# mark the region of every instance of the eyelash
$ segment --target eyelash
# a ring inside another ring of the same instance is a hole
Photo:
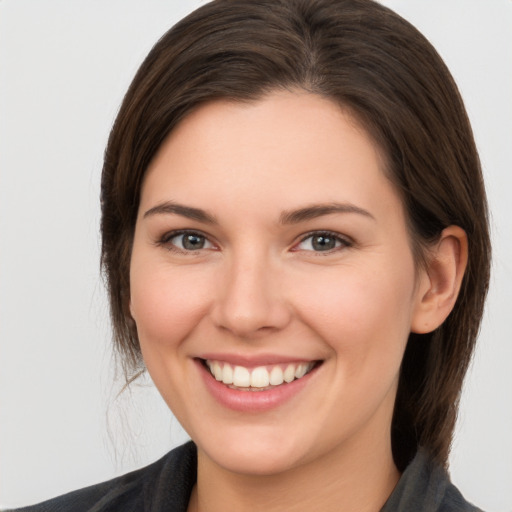
[[[321,255],[327,255],[353,246],[353,241],[334,232],[328,231],[313,231],[303,236],[299,242],[292,247],[291,251],[295,252],[302,251],[314,253]],[[157,241],[157,245],[164,247],[168,250],[174,252],[187,255],[198,252],[204,249],[210,249],[215,247],[206,235],[199,231],[191,230],[177,230],[165,234]],[[181,248],[170,241],[173,239],[185,235],[201,237],[207,243],[213,247],[201,247],[197,250]],[[306,249],[301,249],[298,247],[309,239],[313,239],[314,237],[334,240],[336,245],[332,248],[318,251]]]
[[[303,236],[298,244],[295,245],[292,250],[295,251],[305,250],[305,251],[314,253],[320,255],[328,255],[341,250],[349,248],[353,246],[353,241],[335,232],[329,231],[313,231]],[[314,237],[321,238],[321,237],[331,239],[335,241],[336,246],[330,249],[317,251],[311,250],[301,249],[297,247],[302,244],[309,239],[313,239]]]
[[[214,244],[210,241],[208,237],[199,231],[193,230],[177,230],[165,234],[157,241],[157,245],[160,246],[165,247],[167,250],[181,254],[186,254],[199,253],[200,250],[205,249],[210,249],[210,247],[205,248],[201,247],[195,250],[189,249],[181,248],[172,243],[171,244],[171,240],[178,237],[187,235],[192,236],[196,236],[204,239],[205,243],[211,244],[214,248]]]

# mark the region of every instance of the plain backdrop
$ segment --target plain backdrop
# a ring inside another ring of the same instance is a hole
[[[111,356],[108,311],[99,271],[99,185],[103,149],[113,120],[127,86],[151,45],[178,19],[204,2],[173,0],[0,0],[0,505],[4,507],[31,503],[112,477],[154,461],[186,437],[148,380],[117,400]],[[432,41],[452,71],[465,99],[481,155],[492,213],[494,256],[492,284],[478,350],[466,384],[451,460],[452,478],[468,499],[489,512],[512,511],[512,347],[510,329],[512,294],[512,203],[512,0],[387,0],[383,1],[412,22]]]

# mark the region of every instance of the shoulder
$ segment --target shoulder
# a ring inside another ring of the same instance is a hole
[[[425,450],[420,449],[415,457],[403,473],[395,489],[380,512],[404,512],[412,510],[419,512],[482,512],[480,509],[467,502],[459,491],[451,482],[449,476],[444,469],[431,459]]]
[[[153,464],[108,481],[65,494],[36,505],[21,508],[10,512],[61,512],[65,511],[82,512],[112,512],[116,511],[131,512],[150,510],[155,512],[166,510],[172,505],[172,510],[186,510],[190,494],[196,480],[197,455],[195,445],[190,442],[171,451]]]

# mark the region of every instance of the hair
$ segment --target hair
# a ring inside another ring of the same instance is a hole
[[[102,212],[102,266],[109,295],[115,347],[120,354],[128,383],[144,369],[135,323],[129,312],[130,289],[129,270],[136,218],[145,171],[166,137],[186,115],[203,104],[218,99],[254,101],[274,90],[302,90],[328,98],[348,111],[358,120],[386,156],[386,172],[401,195],[408,220],[413,249],[418,263],[448,225],[462,226],[468,236],[469,260],[455,307],[443,325],[430,334],[410,334],[402,364],[391,430],[392,451],[397,467],[402,471],[421,445],[442,465],[447,465],[462,385],[478,333],[489,279],[490,257],[487,204],[479,159],[469,121],[458,89],[445,64],[425,37],[399,15],[372,0],[218,0],[202,6],[173,27],[155,45],[142,64],[126,94],[113,127],[105,153],[101,190]]]

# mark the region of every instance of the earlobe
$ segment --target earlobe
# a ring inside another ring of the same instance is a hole
[[[441,325],[452,310],[456,302],[467,263],[468,253],[468,246],[466,232],[458,226],[448,226],[441,234],[439,240],[429,252],[427,266],[423,273],[418,286],[417,303],[413,315],[411,326],[411,331],[417,333],[426,333],[431,332]]]

